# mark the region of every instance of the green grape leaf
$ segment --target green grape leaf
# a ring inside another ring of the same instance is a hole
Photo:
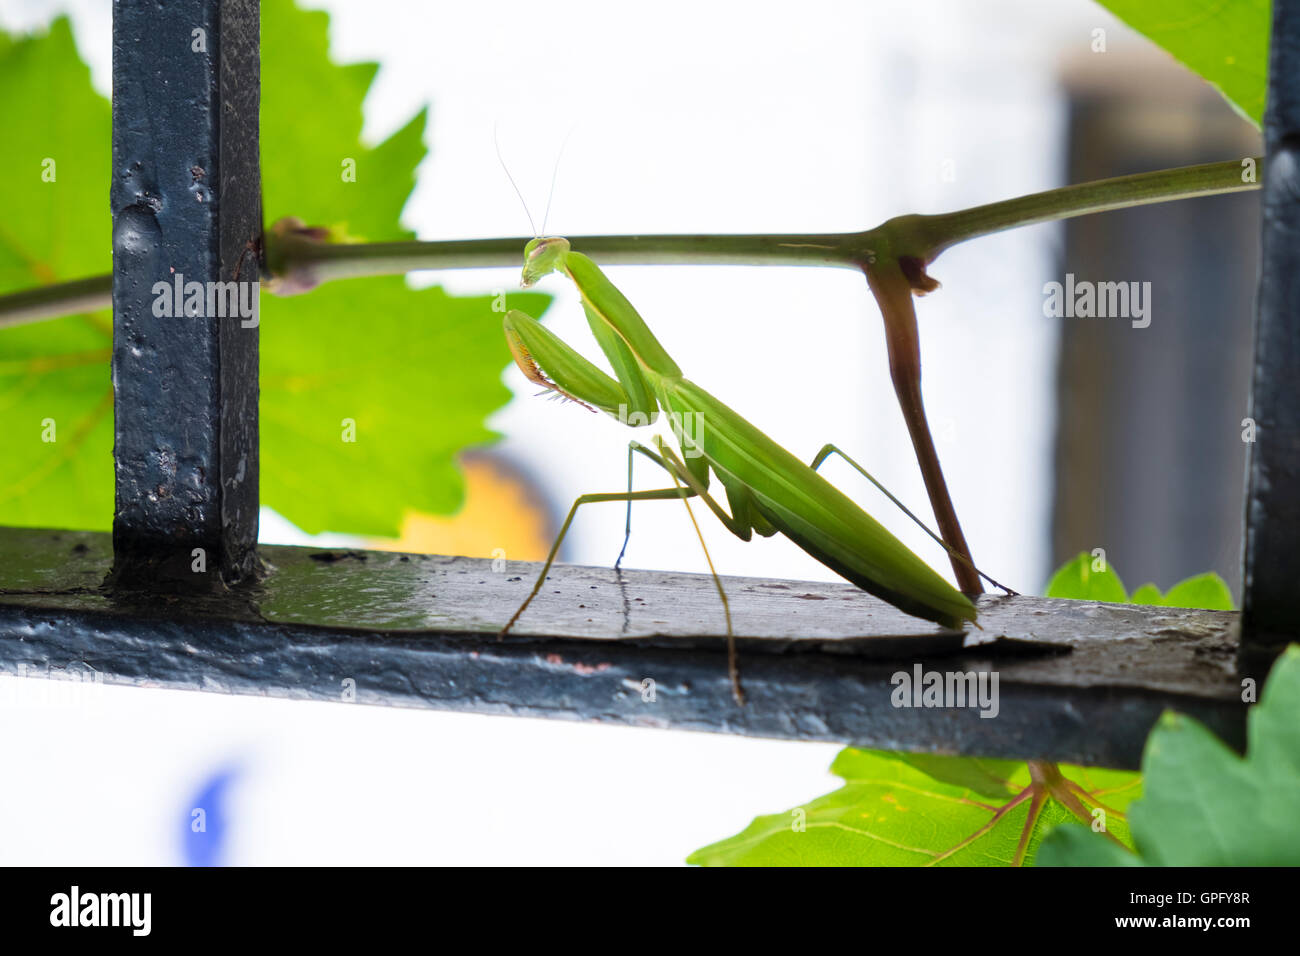
[[[261,297],[261,499],[307,530],[396,535],[406,509],[448,514],[460,505],[464,484],[453,459],[462,449],[496,439],[483,422],[510,398],[500,374],[508,359],[494,305],[487,297],[453,297],[436,288],[412,291],[400,276],[334,282],[302,297]],[[328,58],[327,15],[297,9],[290,0],[266,0],[262,5],[262,166],[266,222],[286,215],[337,228],[350,237],[379,240],[408,238],[399,219],[423,157],[426,110],[374,147],[361,142],[362,103],[378,68],[373,64],[333,65]],[[104,213],[111,140],[109,103],[94,91],[65,17],[44,32],[14,39],[0,32],[0,84],[16,94],[0,100],[0,125],[10,136],[0,159],[0,176],[13,185],[0,232],[0,293],[107,272],[111,268],[110,221]],[[0,414],[8,427],[9,446],[0,461],[0,523],[104,529],[113,513],[112,407],[110,375],[111,315],[104,312],[0,329]],[[512,293],[509,304],[539,316],[550,300],[544,294]]]
[[[1141,860],[1133,853],[1101,837],[1084,826],[1068,822],[1054,828],[1044,837],[1035,862],[1037,866],[1096,866],[1105,867],[1126,866],[1131,867],[1142,866]]]
[[[308,532],[327,530],[396,536],[405,509],[448,514],[461,505],[464,485],[454,459],[462,449],[496,439],[483,421],[510,399],[500,374],[508,358],[498,315],[487,297],[455,298],[436,288],[412,291],[400,276],[334,281],[300,297],[262,297],[262,499]],[[265,0],[262,5],[263,53],[263,165],[266,222],[293,215],[307,223],[337,227],[351,237],[378,240],[409,238],[398,221],[424,154],[425,110],[372,150],[361,143],[362,103],[377,69],[370,63],[335,68],[328,59],[327,14],[298,10],[290,0]],[[539,316],[550,300],[542,294],[511,292],[509,305]],[[350,422],[355,441],[343,441]]]
[[[1025,766],[1023,762],[990,758],[970,759],[956,759],[949,756],[930,754],[896,753],[896,757],[911,766],[939,781],[968,789],[983,796],[1005,799],[1015,795],[1017,788],[1011,782],[1016,773]]]
[[[1210,572],[1188,578],[1176,584],[1164,595],[1154,584],[1146,583],[1127,596],[1122,580],[1110,562],[1086,553],[1082,553],[1064,565],[1054,574],[1045,590],[1045,596],[1050,597],[1103,602],[1218,610],[1231,610],[1233,606],[1230,589],[1219,574]]]
[[[1234,108],[1257,126],[1261,125],[1264,110],[1271,9],[1270,0],[1098,0],[1101,4],[1134,29],[1162,47],[1186,66],[1214,85]]]
[[[839,753],[831,770],[846,780],[843,788],[782,814],[760,817],[738,835],[695,851],[686,862],[701,865],[839,866],[943,865],[964,866],[997,866],[1032,860],[1045,831],[1072,817],[1068,810],[1054,799],[1046,799],[1030,822],[1031,803],[1025,789],[1031,781],[1026,763],[929,755],[923,771],[913,764],[914,756],[849,748]],[[1140,791],[1140,779],[1133,773],[1063,766],[1062,775],[1093,795],[1085,800],[1091,808],[1099,801],[1111,810],[1109,824],[1112,834],[1122,840],[1128,838],[1121,812]],[[1024,831],[1030,832],[1023,853],[1020,848]]]
[[[1125,603],[1128,599],[1123,583],[1111,565],[1103,557],[1095,557],[1088,553],[1080,553],[1076,558],[1067,563],[1054,574],[1046,589],[1045,596],[1050,597],[1116,603]]]
[[[1030,765],[1017,761],[848,749],[841,752],[831,770],[847,780],[843,788],[783,814],[759,817],[742,833],[694,852],[687,862],[705,865],[999,865],[1031,862],[1048,832],[1080,862],[1090,860],[1099,865],[1134,865],[1125,809],[1142,792],[1142,775],[1124,771],[1062,766],[1061,775],[1079,786],[1065,785],[1065,798],[1080,801],[1072,808],[1050,787],[1038,817],[1029,822]],[[1093,554],[1082,553],[1055,572],[1046,592],[1049,597],[1124,603],[1127,595],[1120,576],[1108,562],[1095,571]],[[1226,583],[1212,572],[1179,582],[1164,595],[1152,584],[1143,585],[1132,595],[1132,603],[1231,610],[1232,602]],[[1109,838],[1082,826],[1056,826],[1077,819],[1079,806],[1091,814],[1090,825],[1099,825],[1095,813],[1099,807]],[[1292,746],[1300,747],[1300,722],[1294,723]]]
[[[1100,846],[1094,834],[1075,826],[1063,826],[1046,836],[1038,861],[1044,865],[1111,865],[1126,863],[1166,866],[1300,866],[1300,816],[1296,812],[1296,797],[1300,792],[1300,646],[1291,645],[1275,664],[1258,703],[1248,714],[1247,755],[1241,758],[1196,720],[1168,711],[1149,736],[1142,760],[1146,794],[1131,807],[1129,814],[1137,856],[1120,855],[1123,851]]]
[[[1231,593],[1225,581],[1217,574],[1211,572],[1183,580],[1175,585],[1165,595],[1163,600],[1164,606],[1217,610],[1233,610]]]
[[[328,54],[328,13],[298,9],[292,0],[263,0],[261,18],[262,44],[261,159],[264,188],[264,219],[268,225],[290,215],[310,225],[340,226],[351,238],[375,241],[406,239],[414,235],[400,225],[400,215],[415,184],[416,169],[428,152],[423,142],[428,110],[422,109],[389,138],[371,148],[362,143],[363,101],[378,72],[377,63],[333,64]]]
[[[1128,600],[1130,604],[1216,610],[1231,610],[1233,606],[1231,594],[1226,582],[1217,574],[1211,572],[1187,579],[1177,584],[1163,595],[1154,584],[1148,583],[1135,590]]]
[[[1160,606],[1164,605],[1164,597],[1158,588],[1152,583],[1142,585],[1129,596],[1129,603],[1139,605]]]
[[[5,149],[0,150],[0,180],[8,184],[5,195],[6,214],[0,222],[0,293],[110,271],[110,224],[106,211],[110,158],[111,115],[108,101],[93,91],[89,71],[77,53],[68,19],[60,16],[45,33],[13,39],[0,31],[0,86],[10,94],[0,99],[0,127],[6,131]],[[6,447],[0,458],[0,520],[1,524],[107,528],[113,509],[111,350],[111,313],[104,311],[0,330],[0,420],[5,423]]]
[[[262,311],[262,392],[263,500],[308,532],[328,530],[396,536],[404,506],[429,513],[449,513],[461,506],[462,482],[454,457],[464,448],[496,438],[482,423],[487,414],[506,403],[510,395],[501,380],[503,342],[500,321],[489,297],[457,298],[435,287],[413,292],[400,277],[329,282],[308,294],[277,301]],[[510,304],[535,314],[546,306],[546,297],[512,292]],[[347,421],[354,424],[353,441],[343,441]]]

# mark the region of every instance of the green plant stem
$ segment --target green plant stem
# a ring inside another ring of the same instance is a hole
[[[0,328],[61,317],[65,315],[96,311],[111,308],[112,275],[102,275],[84,279],[35,287],[0,297]]]
[[[872,232],[846,234],[810,234],[590,236],[570,237],[575,247],[604,264],[810,265],[855,267]],[[341,244],[315,242],[288,235],[280,239],[271,255],[277,255],[285,270],[305,268],[319,281],[410,272],[419,270],[491,267],[519,267],[522,263],[522,250],[529,238]]]
[[[1059,188],[951,213],[900,217],[892,222],[905,222],[928,252],[927,261],[931,261],[947,248],[970,239],[1017,227],[1148,204],[1258,189],[1259,181],[1243,182],[1243,161],[1231,160],[1130,175]],[[1264,160],[1256,156],[1250,159],[1258,181]]]
[[[833,266],[863,269],[882,252],[894,257],[911,256],[928,263],[953,244],[1014,227],[1152,203],[1256,189],[1259,182],[1242,182],[1242,161],[1232,160],[1079,184],[950,213],[899,216],[871,230],[852,233],[760,235],[654,235],[570,237],[576,247],[605,264],[692,264]],[[327,243],[296,235],[267,233],[265,244],[274,282],[303,290],[323,281],[426,270],[519,266],[525,238],[425,242]],[[111,307],[111,276],[105,275],[28,289],[0,297],[0,327]]]
[[[895,256],[910,255],[928,263],[953,244],[1019,226],[1154,203],[1258,188],[1258,182],[1242,182],[1242,161],[1232,160],[1133,175],[1069,186],[952,213],[895,217],[875,229],[853,233],[799,234],[599,236],[569,237],[575,247],[604,264],[712,264],[836,266],[862,269],[884,250]],[[287,276],[300,269],[305,286],[334,279],[435,269],[518,266],[525,239],[335,244],[289,234],[268,240],[268,257],[273,273]]]

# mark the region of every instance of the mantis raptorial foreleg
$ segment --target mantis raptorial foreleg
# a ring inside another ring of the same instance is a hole
[[[862,475],[931,538],[948,552],[951,557],[967,566],[994,587],[999,589],[1010,595],[1019,593],[999,583],[974,565],[967,556],[948,544],[921,519],[917,516],[880,482],[855,460],[833,443],[825,444],[809,466],[815,471],[832,454],[836,454]]]

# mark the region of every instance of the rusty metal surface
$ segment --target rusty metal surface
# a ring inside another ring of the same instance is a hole
[[[961,636],[910,618],[849,585],[742,578],[723,579],[733,602],[747,703],[740,707],[730,696],[717,595],[708,576],[559,566],[515,633],[499,642],[495,633],[527,591],[538,566],[515,562],[496,572],[489,560],[265,546],[270,573],[259,585],[215,595],[130,597],[100,587],[112,561],[109,535],[0,528],[0,671],[91,667],[109,683],[318,699],[413,706],[818,740],[915,751],[1050,758],[1117,767],[1136,767],[1147,730],[1166,706],[1194,715],[1237,746],[1243,741],[1244,715],[1235,668],[1236,613],[1071,602],[1029,597],[985,597],[980,603],[983,631]],[[896,674],[924,671],[997,673],[997,715],[982,718],[976,708],[895,707]]]

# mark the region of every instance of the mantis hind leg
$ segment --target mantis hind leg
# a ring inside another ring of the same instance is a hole
[[[733,697],[739,705],[744,705],[744,695],[739,676],[738,661],[729,601],[689,501],[691,497],[699,497],[727,528],[743,540],[750,540],[753,526],[737,515],[727,513],[707,491],[707,469],[700,475],[676,455],[660,436],[655,436],[658,453],[635,441],[629,443],[629,494],[631,489],[633,452],[642,454],[668,472],[677,487],[701,546],[724,611],[728,658],[728,672],[732,687]],[[631,499],[628,508],[627,531],[624,542],[625,550],[630,532]],[[619,558],[620,563],[624,554],[621,550]]]
[[[663,442],[661,438],[656,438],[660,451],[666,461],[665,466],[677,487],[679,480],[687,483],[692,495],[683,494],[682,500],[702,548],[714,583],[723,607],[726,624],[728,671],[732,689],[732,694],[738,705],[744,706],[744,695],[740,681],[736,646],[729,602],[720,578],[717,573],[701,530],[688,500],[689,496],[698,496],[707,502],[715,513],[722,517],[721,507],[707,494],[698,478],[672,452]]]
[[[837,455],[862,475],[945,550],[954,559],[960,561],[993,586],[1012,596],[1018,593],[993,579],[975,566],[966,555],[948,545],[944,540],[909,509],[881,483],[863,467],[836,445],[829,443],[824,445],[810,465],[815,472],[825,460],[833,454]]]
[[[654,436],[658,454],[633,441],[631,450],[640,452],[668,471],[675,485],[683,485],[681,497],[702,548],[725,615],[729,675],[733,697],[739,705],[744,705],[744,696],[739,677],[738,659],[729,602],[720,578],[712,561],[708,548],[688,499],[692,497],[700,498],[729,530],[747,542],[752,536],[753,526],[739,515],[727,513],[707,491],[707,470],[699,474],[673,452],[661,436]]]

